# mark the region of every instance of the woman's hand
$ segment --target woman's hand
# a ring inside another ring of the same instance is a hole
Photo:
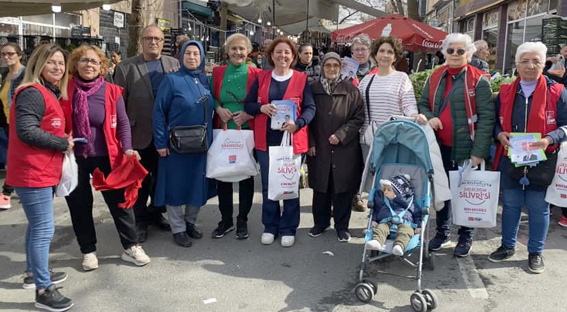
[[[341,142],[340,141],[337,136],[333,134],[329,138],[329,143],[332,145],[337,145]]]
[[[288,131],[288,132],[293,134],[296,130],[297,132],[297,126],[294,121],[290,121],[292,120],[285,122],[281,129],[281,131]]]
[[[310,156],[312,157],[316,156],[316,147],[310,147],[307,153],[309,157]]]
[[[141,157],[137,151],[130,149],[124,152],[125,154],[128,158],[132,156],[135,156],[138,161],[142,160],[141,159]]]
[[[428,121],[430,126],[432,127],[434,131],[442,130],[443,128],[443,126],[439,118],[433,118]]]
[[[271,117],[276,114],[277,110],[276,105],[272,104],[261,105],[260,111],[270,117]]]
[[[240,111],[233,114],[233,119],[236,125],[239,127],[241,126],[253,118],[254,117],[248,114],[244,111]]]
[[[537,148],[542,149],[545,151],[549,145],[551,145],[553,142],[551,138],[546,136],[538,141],[530,144],[530,147],[533,148]]]
[[[511,137],[510,133],[506,132],[500,132],[497,137],[497,138],[502,146],[506,149],[511,146],[509,139]]]
[[[75,145],[74,141],[73,140],[73,136],[70,134],[69,133],[66,137],[68,142],[68,146],[66,151],[72,151]]]
[[[162,157],[167,157],[170,153],[169,154],[169,149],[167,148],[163,149],[161,149],[157,150],[157,151],[161,158]]]
[[[428,121],[424,114],[415,114],[410,116],[417,119],[415,120],[419,123],[417,124],[425,125],[427,122]]]
[[[222,122],[227,123],[229,120],[233,118],[233,116],[229,109],[223,108],[219,106],[220,107],[216,108],[216,112],[219,116],[221,118]]]

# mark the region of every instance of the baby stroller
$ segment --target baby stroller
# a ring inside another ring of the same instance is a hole
[[[429,208],[432,198],[431,194],[433,182],[433,168],[426,134],[413,118],[393,117],[389,121],[380,126],[375,132],[369,155],[366,160],[360,192],[364,189],[369,169],[374,175],[368,201],[371,217],[374,206],[374,197],[377,190],[376,186],[381,179],[387,179],[402,174],[408,174],[411,178],[411,183],[414,188],[414,201],[422,210],[421,233],[413,236],[404,252],[402,260],[416,269],[416,276],[407,276],[381,271],[379,273],[392,275],[417,280],[417,289],[410,297],[411,307],[418,312],[423,312],[435,309],[437,305],[437,297],[431,290],[423,289],[421,284],[422,268],[424,264],[433,270],[433,255],[428,252],[428,232]],[[396,234],[393,228],[383,251],[377,252],[368,250],[365,244],[359,276],[359,282],[354,289],[355,295],[361,302],[369,303],[378,291],[377,283],[364,277],[364,269],[370,263],[393,255],[392,250],[393,240]],[[372,218],[369,219],[364,243],[372,240]],[[419,259],[415,264],[409,259],[416,250],[419,250]]]

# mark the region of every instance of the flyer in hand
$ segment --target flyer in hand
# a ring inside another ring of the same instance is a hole
[[[345,56],[342,62],[343,66],[341,72],[341,78],[350,80],[355,78],[358,70],[359,65],[358,61],[355,60]]]
[[[277,111],[275,115],[271,117],[271,128],[275,130],[281,129],[286,121],[296,121],[296,115],[297,109],[295,103],[291,100],[281,100],[277,101],[272,101],[272,104],[276,105]]]
[[[541,133],[511,133],[510,142],[511,146],[508,150],[508,155],[516,167],[529,165],[534,166],[538,163],[547,159],[544,150],[539,148],[535,148],[531,147],[531,143],[535,143],[541,139]]]

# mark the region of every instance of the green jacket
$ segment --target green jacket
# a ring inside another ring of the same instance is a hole
[[[479,82],[475,90],[476,94],[476,110],[478,118],[476,125],[474,142],[471,142],[465,105],[465,72],[464,70],[454,78],[452,85],[454,90],[449,96],[451,113],[453,124],[453,144],[451,160],[460,163],[468,159],[472,156],[476,156],[485,159],[489,157],[495,121],[495,115],[492,91],[489,83],[487,79],[483,77]],[[429,119],[439,117],[445,91],[446,81],[446,73],[441,79],[435,98],[434,110],[431,112],[429,101],[429,80],[428,78],[418,103],[418,111]]]

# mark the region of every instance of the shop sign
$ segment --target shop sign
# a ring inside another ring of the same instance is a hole
[[[499,25],[498,24],[499,9],[495,9],[495,10],[490,11],[483,14],[483,20],[482,24],[483,28],[487,28],[495,26]]]
[[[114,12],[114,26],[118,28],[123,28],[124,26],[124,13]]]
[[[170,29],[171,29],[171,23],[170,21],[166,19],[162,19],[158,18],[157,21],[157,25],[162,31],[166,31]]]

